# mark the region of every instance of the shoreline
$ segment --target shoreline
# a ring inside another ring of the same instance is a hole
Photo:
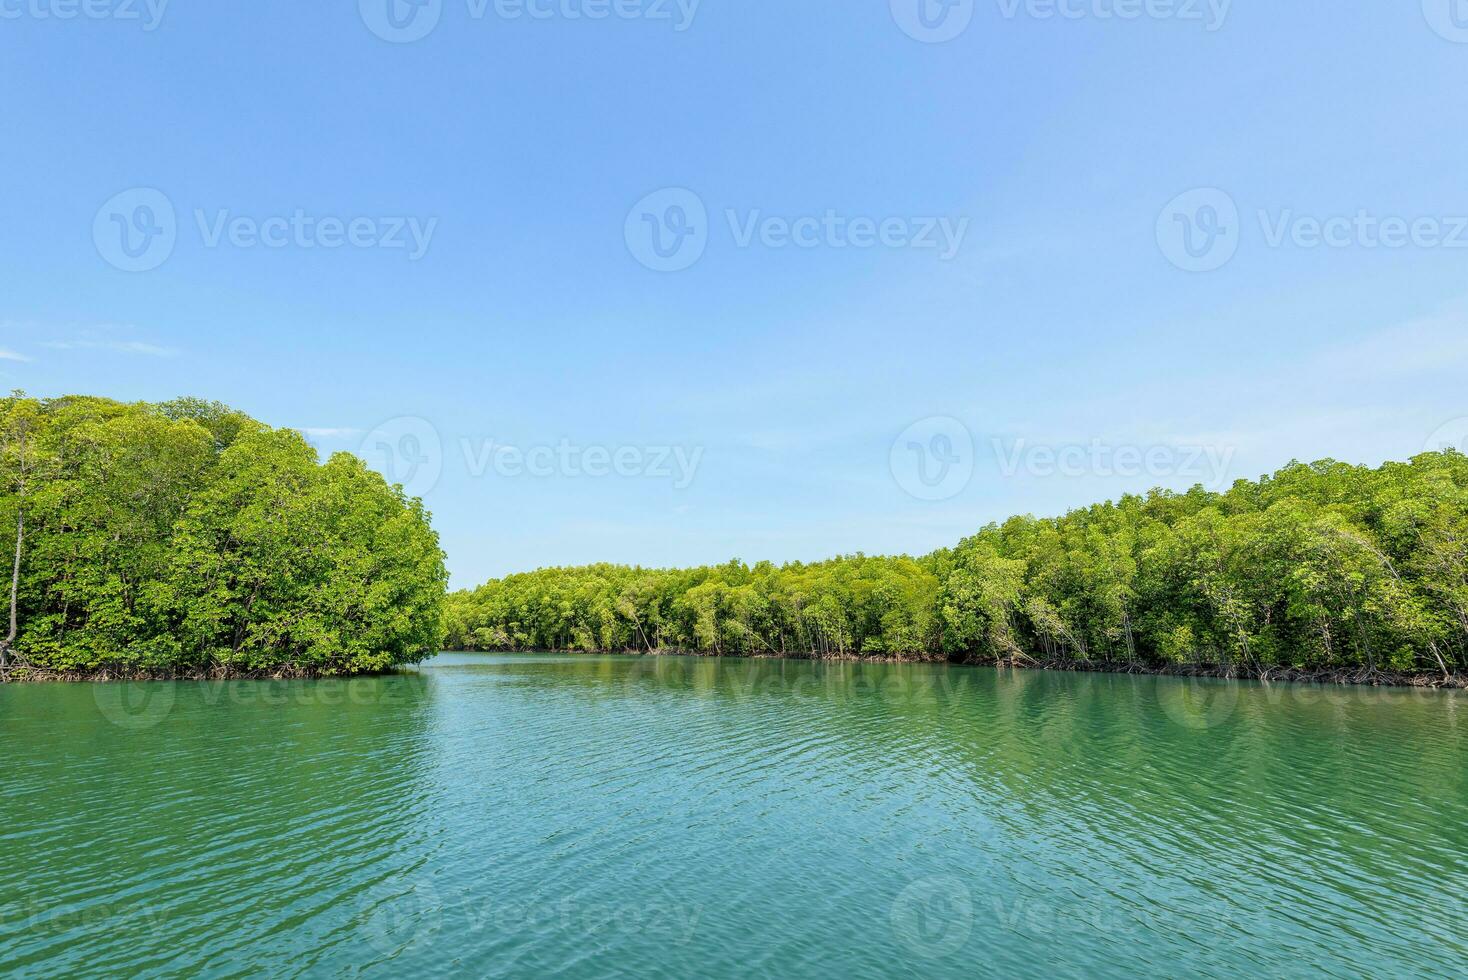
[[[550,654],[571,656],[692,657],[707,659],[779,660],[816,662],[891,664],[926,664],[1065,673],[1082,673],[1210,679],[1267,683],[1276,682],[1348,687],[1388,687],[1422,690],[1468,690],[1468,675],[1431,672],[1413,673],[1341,669],[1315,670],[1292,668],[1253,669],[1189,664],[1157,665],[1060,659],[955,659],[926,654],[869,655],[851,654],[801,655],[777,653],[730,655],[668,648],[656,650],[589,651],[565,649],[519,650],[443,650],[440,654],[456,653],[527,656]],[[405,665],[378,671],[335,673],[295,669],[239,671],[219,667],[205,670],[143,670],[61,671],[14,665],[0,673],[0,684],[194,682],[227,681],[342,680],[401,675]]]
[[[728,655],[716,653],[673,649],[608,651],[545,650],[447,650],[443,653],[473,653],[511,655],[551,654],[577,656],[690,657],[709,659],[786,660],[795,661],[890,664],[929,664],[1067,673],[1084,673],[1195,678],[1268,683],[1278,682],[1353,687],[1386,687],[1451,690],[1468,689],[1468,675],[1454,674],[1445,677],[1439,672],[1364,671],[1347,669],[1311,670],[1292,668],[1270,668],[1261,670],[1193,664],[1167,665],[1090,661],[1021,659],[957,660],[938,655],[864,655],[856,654],[800,655],[777,653]]]
[[[325,680],[339,680],[391,676],[403,673],[400,668],[370,671],[332,673],[306,670],[271,670],[239,671],[217,668],[205,670],[144,670],[58,671],[30,666],[12,666],[0,674],[0,684],[24,684],[139,683],[172,681],[183,682],[238,681]]]

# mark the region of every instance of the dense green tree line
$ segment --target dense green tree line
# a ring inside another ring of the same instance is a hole
[[[124,404],[91,396],[36,400],[18,393],[0,403],[0,554],[4,555],[8,628],[0,642],[0,667],[71,673],[158,674],[249,673],[326,674],[371,671],[421,659],[439,648],[446,577],[441,549],[420,501],[410,500],[351,454],[337,454],[322,466],[315,451],[295,431],[275,430],[216,403],[182,400],[161,404]]]
[[[1159,667],[1190,665],[1254,674],[1280,670],[1447,674],[1468,668],[1468,456],[1447,451],[1373,469],[1330,461],[1293,465],[1258,481],[1240,481],[1225,493],[1153,491],[1048,519],[1017,517],[924,558],[852,556],[813,564],[730,564],[683,570],[654,570],[607,565],[549,569],[507,577],[449,597],[446,618],[449,645],[462,649],[688,652],[737,655],[920,657],[961,661]]]

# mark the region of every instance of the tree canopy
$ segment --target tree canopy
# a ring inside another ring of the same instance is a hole
[[[215,402],[123,403],[92,397],[33,399],[18,393],[0,401],[0,543],[10,581],[0,633],[0,670],[20,665],[57,673],[118,675],[333,674],[380,670],[422,659],[440,649],[551,650],[810,657],[884,657],[1145,668],[1194,667],[1257,674],[1275,671],[1450,674],[1468,670],[1468,457],[1452,450],[1373,468],[1335,462],[1299,463],[1220,493],[1151,491],[1051,518],[1015,517],[925,557],[850,555],[816,563],[726,565],[658,570],[605,564],[516,574],[447,596],[443,554],[424,508],[348,453],[321,462],[299,432],[275,430]]]
[[[21,662],[46,672],[133,675],[228,673],[338,674],[377,670],[424,658],[440,647],[445,574],[443,553],[420,500],[407,498],[352,454],[338,453],[322,466],[315,451],[297,431],[275,430],[217,403],[188,399],[159,404],[128,404],[80,395],[39,401],[18,393],[0,402],[0,529],[0,553],[14,560],[14,582],[6,597],[14,626],[0,650],[0,665]]]
[[[729,564],[681,570],[657,570],[609,565],[548,569],[507,577],[448,597],[447,643],[461,649],[687,652],[740,655],[919,657],[960,661],[1162,667],[1187,665],[1256,674],[1277,670],[1447,674],[1468,667],[1468,457],[1450,450],[1372,469],[1331,461],[1291,465],[1257,481],[1239,481],[1225,493],[1150,491],[1052,518],[1018,517],[985,528],[956,546],[920,558],[851,556],[812,564]]]

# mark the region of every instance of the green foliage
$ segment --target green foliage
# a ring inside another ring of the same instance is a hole
[[[322,464],[298,433],[272,430],[219,404],[189,398],[152,406],[80,396],[38,401],[16,393],[0,402],[0,552],[19,561],[14,590],[15,632],[0,618],[0,668],[16,659],[56,671],[351,673],[420,660],[447,642],[463,649],[697,652],[748,656],[945,658],[959,661],[1222,666],[1246,672],[1281,669],[1450,673],[1468,668],[1468,458],[1451,450],[1373,469],[1332,462],[1297,464],[1224,493],[1155,491],[1048,519],[1017,517],[924,558],[850,556],[824,562],[657,570],[608,565],[544,569],[445,597],[444,558],[423,507],[345,453]]]
[[[446,576],[439,544],[419,501],[407,499],[353,456],[340,454],[321,466],[313,449],[295,431],[275,431],[219,404],[187,399],[152,406],[76,396],[38,402],[18,394],[0,402],[0,528],[6,557],[24,520],[14,651],[36,668],[80,672],[200,673],[209,671],[334,674],[370,671],[419,660],[439,648]]]
[[[1337,463],[1295,464],[1257,482],[1240,481],[1226,493],[1154,491],[1049,519],[1017,517],[922,559],[855,556],[820,563],[653,570],[606,565],[549,569],[509,577],[448,597],[448,643],[464,649],[627,651],[677,650],[734,655],[943,657],[968,662],[1064,662],[1117,665],[1226,667],[1246,672],[1280,669],[1448,673],[1468,668],[1468,456],[1447,451],[1373,469]]]
[[[862,555],[814,564],[791,564],[778,569],[766,562],[750,567],[738,562],[690,570],[653,570],[606,565],[539,571],[510,577],[450,596],[446,619],[450,645],[466,649],[625,651],[694,650],[731,655],[831,656],[940,653],[940,632],[931,603],[939,579],[921,563],[909,558],[871,558]]]

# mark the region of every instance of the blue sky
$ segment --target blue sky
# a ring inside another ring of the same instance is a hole
[[[598,0],[346,0],[229,4],[103,0],[0,0],[0,133],[6,162],[0,242],[0,382],[41,396],[83,391],[132,400],[192,394],[221,399],[275,425],[304,428],[322,451],[357,450],[425,495],[460,585],[536,566],[608,560],[656,565],[931,550],[1017,511],[1048,514],[1129,491],[1255,476],[1299,457],[1377,462],[1468,436],[1468,217],[1468,2],[1432,0],[1379,4],[1078,0],[791,2]]]

